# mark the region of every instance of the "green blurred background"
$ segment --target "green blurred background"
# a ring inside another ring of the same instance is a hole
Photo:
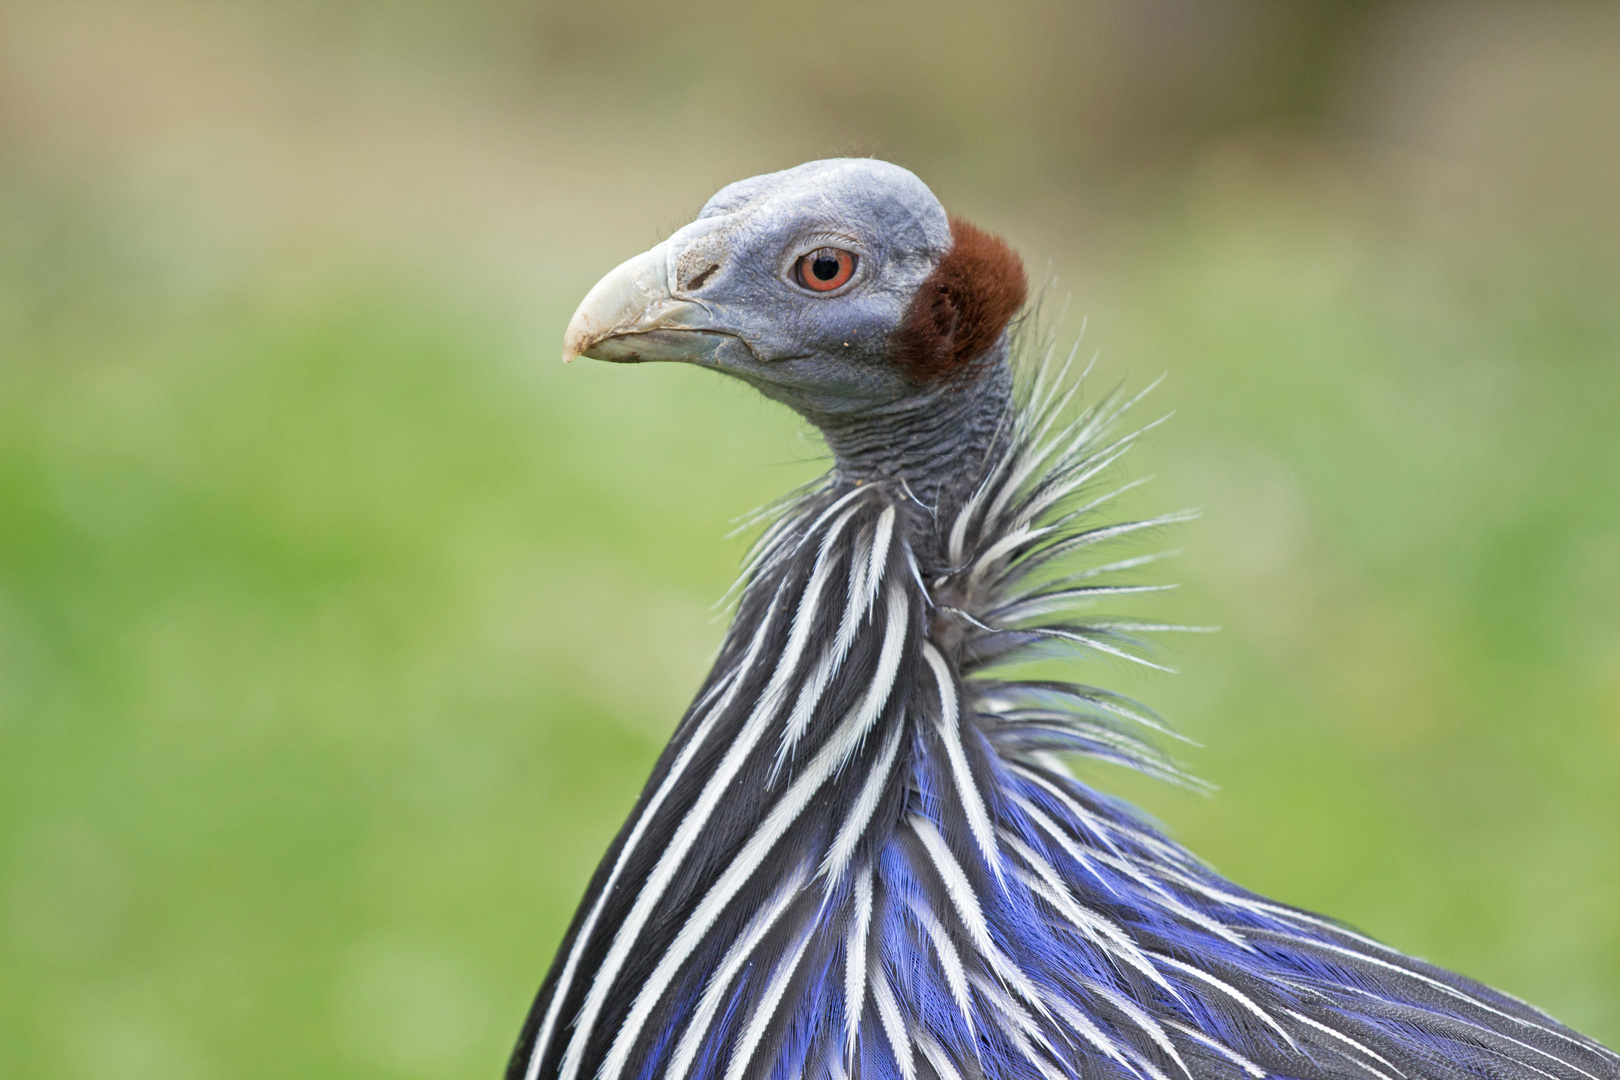
[[[702,372],[556,362],[567,314],[601,272],[677,228],[724,182],[821,156],[876,153],[914,168],[953,210],[1007,235],[1083,316],[1103,387],[1170,375],[1139,415],[1178,411],[1130,466],[1159,475],[1133,510],[1206,509],[1174,537],[1181,591],[1145,610],[1226,630],[1172,643],[1180,677],[1087,672],[1153,704],[1206,747],[1181,756],[1224,790],[1211,800],[1102,774],[1237,880],[1519,993],[1613,1045],[1620,1030],[1620,5],[1098,0],[1041,4],[0,4],[0,1076],[8,1078],[495,1077],[581,890],[724,629],[712,610],[741,552],[727,522],[825,467],[817,439],[784,410]]]

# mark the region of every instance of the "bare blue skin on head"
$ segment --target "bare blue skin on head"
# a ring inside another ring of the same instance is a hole
[[[788,404],[818,405],[817,411],[845,411],[902,397],[911,391],[884,360],[889,336],[904,318],[914,293],[952,243],[946,212],[928,188],[909,171],[881,161],[842,159],[808,164],[729,185],[711,199],[696,220],[669,240],[674,283],[679,291],[711,267],[719,267],[689,296],[713,310],[718,322],[733,329],[768,367],[756,373],[763,389],[790,388]],[[829,245],[856,253],[856,272],[847,284],[829,293],[813,293],[792,281],[792,266],[803,255]]]
[[[855,158],[817,161],[730,184],[709,200],[696,220],[653,249],[613,270],[583,301],[568,330],[565,359],[578,355],[618,362],[676,361],[696,364],[744,379],[764,394],[795,409],[823,431],[843,480],[903,478],[923,503],[932,507],[951,494],[952,479],[972,474],[963,457],[983,459],[1005,411],[1011,380],[1005,364],[1006,341],[999,342],[983,375],[968,385],[919,386],[890,361],[891,342],[919,288],[953,244],[949,220],[937,198],[913,173],[888,162]],[[854,252],[856,268],[848,283],[828,292],[815,292],[796,281],[792,270],[800,258],[826,246]]]

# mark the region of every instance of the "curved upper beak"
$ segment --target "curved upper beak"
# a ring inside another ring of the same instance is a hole
[[[675,298],[670,288],[667,244],[660,244],[614,268],[590,290],[573,315],[565,333],[563,359],[566,363],[578,356],[623,363],[660,361],[713,362],[720,348],[737,337],[717,325],[710,310],[699,302]]]

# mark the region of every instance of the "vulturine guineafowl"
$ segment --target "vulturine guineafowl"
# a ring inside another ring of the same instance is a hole
[[[1077,380],[1051,359],[1029,361],[1027,385],[1015,386],[1012,353],[1031,350],[1016,322],[1027,293],[1021,260],[999,239],[951,217],[911,172],[875,159],[824,160],[728,185],[671,238],[613,270],[584,299],[567,330],[565,358],[687,362],[737,376],[819,427],[835,461],[825,479],[776,507],[743,570],[735,617],[713,667],[592,880],[527,1021],[507,1073],[511,1080],[1177,1080],[1417,1080],[1617,1080],[1617,1055],[1516,999],[1229,883],[1126,806],[1069,776],[1062,755],[1083,755],[1174,776],[1146,737],[1158,722],[1140,705],[1096,686],[995,675],[1006,664],[1060,647],[1137,660],[1148,625],[1086,613],[1094,601],[1133,590],[1119,576],[1146,559],[1086,559],[1106,541],[1168,521],[1104,521],[1098,481],[1135,438],[1118,432],[1119,398],[1071,411]]]

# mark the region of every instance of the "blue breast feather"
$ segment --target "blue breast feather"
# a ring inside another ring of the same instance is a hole
[[[1119,576],[1149,559],[1087,559],[1114,541],[1176,519],[1108,523],[1097,485],[1137,436],[1114,434],[1127,402],[1110,398],[1065,421],[1080,381],[1049,361],[1039,367],[970,500],[943,516],[884,484],[815,486],[778,510],[745,567],[736,617],[713,669],[592,881],[532,1011],[507,1075],[513,1080],[1004,1080],[1257,1078],[1616,1080],[1617,1056],[1516,999],[1392,950],[1331,921],[1256,896],[1223,879],[1124,805],[1071,778],[1064,756],[1096,758],[1184,780],[1150,740],[1160,724],[1142,706],[1082,683],[995,678],[997,667],[1059,648],[1146,662],[1139,635],[1169,628],[1086,614],[1095,602],[1133,590]]]

